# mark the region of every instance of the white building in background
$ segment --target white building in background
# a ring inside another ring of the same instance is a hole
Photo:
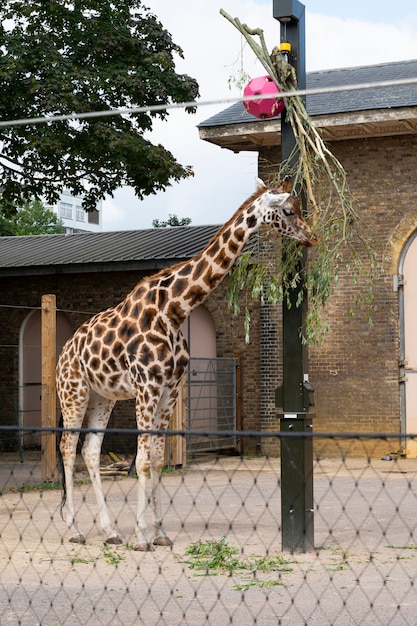
[[[102,232],[102,202],[97,203],[97,210],[88,213],[82,209],[82,196],[73,196],[68,189],[64,189],[58,202],[52,206],[47,207],[55,213],[56,213],[63,223],[65,233],[94,232]]]

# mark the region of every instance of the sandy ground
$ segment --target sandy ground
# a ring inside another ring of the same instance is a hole
[[[60,492],[56,490],[17,492],[10,488],[40,481],[39,459],[33,453],[25,455],[24,464],[4,455],[0,463],[0,625],[86,625],[173,624],[306,625],[384,624],[394,626],[417,623],[417,460],[403,459],[388,461],[366,458],[322,459],[314,461],[314,549],[299,555],[281,551],[280,459],[206,459],[181,470],[166,473],[162,479],[163,503],[166,529],[174,544],[173,548],[158,548],[154,553],[133,552],[136,496],[136,478],[104,480],[107,501],[126,545],[118,547],[104,545],[95,523],[96,505],[89,482],[78,486],[76,492],[79,521],[87,537],[86,545],[69,544],[67,529],[59,514]],[[249,569],[212,570],[202,571],[191,568],[187,549],[198,542],[220,541],[223,536],[238,551],[237,556]],[[272,559],[270,571],[263,571],[259,559]]]

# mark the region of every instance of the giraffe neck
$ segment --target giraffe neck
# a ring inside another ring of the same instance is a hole
[[[167,317],[173,326],[178,328],[196,307],[200,305],[221,282],[228,273],[250,237],[261,225],[261,214],[257,206],[256,199],[259,195],[259,191],[246,201],[212,239],[202,251],[189,260],[173,267],[160,272],[139,285],[138,297],[143,297],[145,288],[147,292],[146,297],[150,305],[155,305],[161,313]]]

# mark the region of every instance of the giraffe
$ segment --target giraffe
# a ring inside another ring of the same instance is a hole
[[[70,429],[80,429],[85,419],[90,430],[85,436],[82,453],[94,490],[99,513],[99,527],[106,537],[106,543],[121,544],[122,540],[110,518],[102,488],[99,469],[101,446],[112,409],[118,400],[135,398],[137,427],[140,432],[137,443],[136,468],[138,484],[135,550],[148,551],[157,546],[172,546],[171,541],[164,531],[160,499],[160,474],[164,461],[164,435],[158,433],[166,430],[177,399],[180,384],[189,360],[188,348],[180,327],[191,311],[201,304],[226,276],[251,235],[264,223],[270,224],[279,232],[300,242],[305,246],[315,245],[316,241],[301,214],[299,198],[291,194],[291,182],[286,180],[279,189],[271,189],[260,180],[254,194],[247,199],[200,253],[192,258],[140,281],[121,303],[95,315],[81,326],[64,346],[57,362],[57,389],[62,413],[63,429],[59,449],[63,473],[62,479],[63,489],[61,512],[66,511],[65,520],[71,534],[69,541],[81,544],[86,541],[76,522],[74,502],[73,476],[79,432]],[[147,501],[147,478],[149,474],[154,524],[154,540],[150,540],[145,516]]]

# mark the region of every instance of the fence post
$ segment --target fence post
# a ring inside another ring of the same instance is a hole
[[[43,295],[41,305],[41,400],[41,423],[43,428],[56,428],[56,380],[55,376],[56,360],[56,295]],[[41,468],[42,480],[46,482],[53,482],[56,478],[56,434],[53,430],[52,432],[43,432],[41,436]]]

